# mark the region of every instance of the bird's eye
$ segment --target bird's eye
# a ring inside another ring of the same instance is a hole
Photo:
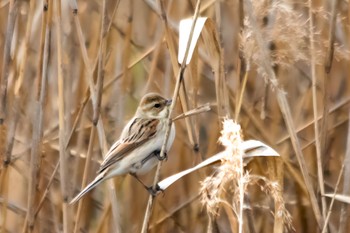
[[[154,105],[155,108],[160,108],[162,106],[158,103],[157,103],[155,104]]]

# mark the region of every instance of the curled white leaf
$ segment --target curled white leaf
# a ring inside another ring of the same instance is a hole
[[[185,54],[187,45],[189,38],[192,24],[193,20],[192,18],[188,19],[185,19],[180,21],[179,32],[179,43],[178,62],[181,64],[184,59]],[[188,53],[187,59],[186,61],[186,65],[190,63],[193,53],[197,43],[199,37],[201,33],[205,23],[207,19],[206,17],[198,17],[194,29],[192,39]]]
[[[183,171],[166,178],[159,182],[158,185],[161,190],[165,190],[166,189],[175,182],[186,175],[191,173],[199,169],[220,161],[227,155],[223,151],[205,160],[194,167]],[[245,141],[241,144],[242,148],[242,149],[245,153],[243,158],[248,158],[262,156],[279,156],[279,155],[275,150],[263,143],[259,141],[255,140],[247,140],[249,141]]]

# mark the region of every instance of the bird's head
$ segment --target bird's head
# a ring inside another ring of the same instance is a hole
[[[136,113],[137,116],[149,118],[158,118],[156,119],[166,118],[169,110],[170,104],[171,106],[172,101],[171,99],[169,100],[156,93],[147,93],[141,100]]]

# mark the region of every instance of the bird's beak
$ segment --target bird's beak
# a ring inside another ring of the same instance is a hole
[[[170,106],[172,102],[172,99],[168,99],[170,100],[166,100],[166,106]]]

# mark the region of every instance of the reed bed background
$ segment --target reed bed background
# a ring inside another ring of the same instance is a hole
[[[0,100],[0,232],[141,232],[149,195],[139,183],[130,176],[120,177],[99,186],[75,206],[67,205],[72,197],[95,176],[104,153],[118,137],[126,121],[132,117],[141,97],[147,92],[158,92],[171,99],[180,67],[176,61],[178,45],[179,20],[194,16],[196,4],[200,3],[199,16],[205,16],[215,22],[208,32],[214,37],[214,45],[201,40],[189,66],[185,70],[183,82],[173,116],[210,102],[211,111],[176,121],[177,136],[167,159],[161,166],[161,178],[180,172],[223,150],[223,146],[218,142],[225,117],[235,119],[241,126],[243,139],[257,139],[271,146],[281,154],[278,158],[253,158],[244,170],[262,179],[250,179],[244,197],[243,232],[349,232],[349,206],[345,203],[321,195],[327,193],[350,195],[350,178],[349,75],[350,7],[348,1],[292,0],[165,1],[143,0],[118,1],[104,0],[77,1],[43,0],[34,1],[0,0],[0,61],[1,67]],[[155,198],[147,228],[149,232],[238,232],[240,223],[232,203],[236,202],[235,186],[221,187],[224,197],[214,209],[207,209],[212,196],[203,197],[203,190],[212,194],[218,186],[207,186],[222,170],[218,164],[184,177]],[[142,178],[149,184],[153,183],[154,171]],[[280,215],[282,206],[291,214]],[[229,172],[232,164],[226,163]],[[218,54],[209,53],[214,48]]]

